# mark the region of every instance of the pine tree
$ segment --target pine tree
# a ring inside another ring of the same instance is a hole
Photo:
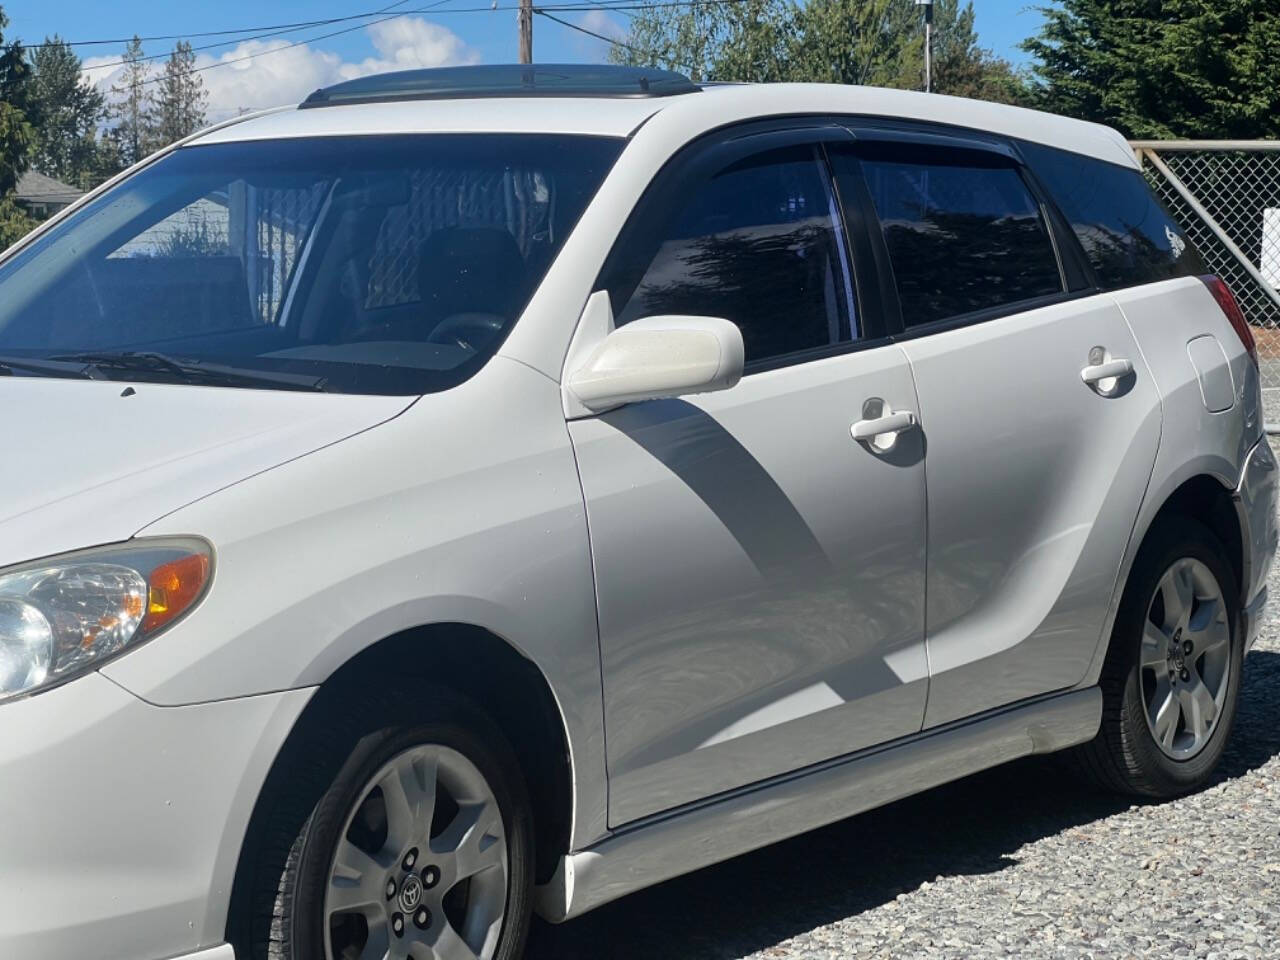
[[[34,117],[36,136],[32,158],[34,167],[45,174],[70,184],[82,184],[96,164],[97,128],[104,115],[105,100],[101,92],[83,79],[81,60],[68,45],[55,35],[32,52]]]
[[[124,69],[120,80],[110,88],[114,103],[110,114],[117,122],[112,132],[112,139],[119,151],[121,161],[127,166],[137,162],[146,156],[154,141],[154,98],[149,81],[149,71],[140,39],[136,34],[126,47],[123,56]]]
[[[0,7],[0,249],[6,248],[35,226],[35,222],[15,203],[12,193],[18,179],[29,166],[29,154],[34,136],[29,114],[31,103],[30,68],[21,45],[17,41],[5,44],[2,30],[9,25],[7,18]]]
[[[190,43],[181,40],[172,52],[159,82],[155,131],[157,147],[166,145],[194,133],[206,124],[205,111],[207,97],[200,74],[195,73],[195,56]]]
[[[19,177],[29,167],[29,155],[34,137],[34,131],[30,119],[32,101],[30,69],[25,53],[20,43],[16,41],[6,44],[3,37],[3,29],[8,26],[8,18],[0,7],[0,198],[13,191]]]
[[[1280,136],[1280,6],[1273,0],[1060,0],[1057,6],[1043,9],[1045,20],[1040,34],[1023,45],[1036,61],[1033,70],[1038,82],[1033,94],[1044,109],[1111,124],[1130,136],[1245,139]]]

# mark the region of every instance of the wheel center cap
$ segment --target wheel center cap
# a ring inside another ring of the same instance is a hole
[[[416,875],[410,874],[403,882],[399,896],[399,904],[402,911],[407,914],[413,912],[422,902],[424,891],[423,883]]]

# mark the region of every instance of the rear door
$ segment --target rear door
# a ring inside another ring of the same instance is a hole
[[[801,128],[749,135],[733,132],[698,146],[655,181],[618,241],[598,288],[610,294],[617,323],[670,313],[722,316],[740,325],[746,347],[747,373],[733,389],[709,395],[634,404],[569,424],[585,495],[597,585],[612,825],[618,825],[920,730],[928,681],[924,649],[924,467],[918,430],[861,444],[850,436],[853,423],[885,411],[914,411],[916,399],[905,354],[881,334],[879,311],[856,308],[848,245],[825,155],[830,142],[850,139],[846,130]]]
[[[885,284],[897,301],[902,343],[915,376],[925,440],[928,493],[927,634],[931,681],[926,728],[1076,684],[1083,679],[1099,642],[1117,572],[1153,465],[1160,432],[1160,399],[1123,315],[1110,296],[1099,293],[1074,238],[1042,195],[1010,144],[932,129],[858,129],[857,163],[878,228]]]

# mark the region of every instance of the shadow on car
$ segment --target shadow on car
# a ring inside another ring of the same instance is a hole
[[[1029,758],[899,802],[632,895],[564,925],[535,924],[527,955],[530,960],[623,960],[658,957],[716,960],[742,957],[802,933],[868,911],[941,876],[993,874],[1017,863],[1016,852],[1024,845],[1129,808],[1129,799],[1098,793],[1065,772],[1055,758]],[[1280,754],[1280,653],[1256,651],[1247,658],[1236,724],[1216,781],[1241,777]]]

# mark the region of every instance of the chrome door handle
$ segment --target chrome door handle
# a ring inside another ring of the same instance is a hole
[[[1081,374],[1082,379],[1086,384],[1095,385],[1104,380],[1120,378],[1132,374],[1134,370],[1133,363],[1127,359],[1114,359],[1103,363],[1089,365],[1082,369]]]
[[[917,420],[915,414],[909,411],[898,411],[876,418],[859,420],[851,426],[851,434],[854,440],[860,442],[874,442],[877,437],[899,434],[916,426]]]

